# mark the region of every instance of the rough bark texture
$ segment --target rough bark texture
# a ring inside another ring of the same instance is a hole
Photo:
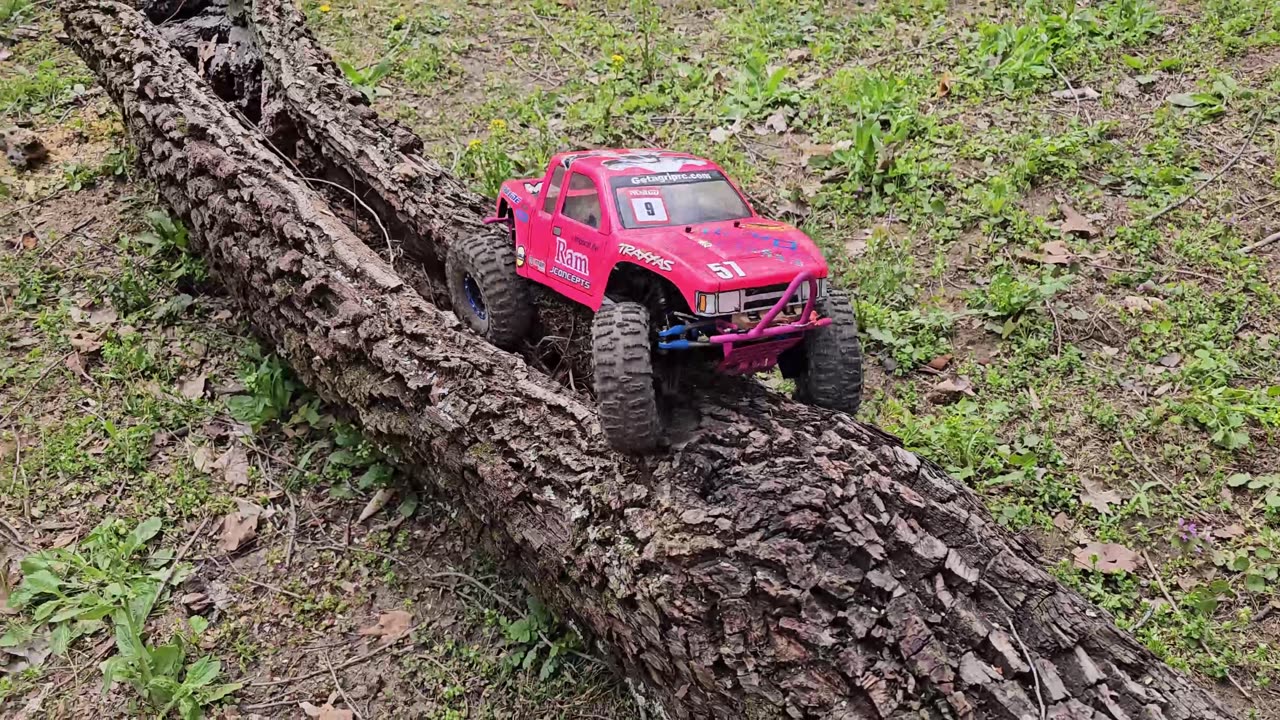
[[[64,6],[67,33],[118,104],[150,174],[171,206],[188,221],[211,268],[314,391],[356,410],[367,430],[403,448],[447,494],[490,527],[494,538],[546,602],[580,623],[675,717],[988,718],[1214,719],[1230,717],[1205,691],[1166,666],[1114,626],[1110,618],[1043,572],[1033,552],[996,526],[973,494],[884,435],[844,416],[804,407],[744,383],[728,401],[699,398],[702,423],[694,438],[661,459],[630,461],[607,452],[591,408],[514,357],[484,344],[414,292],[220,102],[139,14],[119,4],[93,0]],[[435,207],[468,207],[475,199],[426,161],[410,160],[410,171],[342,166],[397,195],[397,183],[415,183]],[[406,200],[403,223],[424,222],[439,238],[473,229],[444,215],[415,219]],[[411,140],[365,138],[413,153]],[[328,133],[333,116],[298,132]]]

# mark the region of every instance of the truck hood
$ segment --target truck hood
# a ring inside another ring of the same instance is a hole
[[[805,234],[790,225],[768,221],[744,221],[739,224],[729,223],[717,223],[694,226],[686,232],[682,229],[677,232],[680,238],[698,245],[708,255],[720,260],[733,260],[740,261],[758,258],[808,267],[814,262],[824,264],[822,254]]]
[[[694,226],[689,230],[679,229],[667,241],[674,253],[697,261],[701,266],[699,275],[706,275],[710,263],[733,261],[743,272],[744,276],[728,279],[712,274],[706,277],[724,290],[743,288],[788,281],[802,270],[812,271],[816,277],[826,277],[827,264],[820,250],[802,231],[783,223],[751,220],[736,224],[732,222]]]

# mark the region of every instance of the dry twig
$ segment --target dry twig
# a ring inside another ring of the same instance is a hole
[[[1209,185],[1214,182],[1236,165],[1256,134],[1261,122],[1266,107],[1265,105],[1257,111],[1250,131],[1246,139],[1240,146],[1235,155],[1221,168],[1213,175],[1202,182],[1189,194],[1165,206],[1145,219],[1143,224],[1148,224],[1179,207],[1195,197]]]

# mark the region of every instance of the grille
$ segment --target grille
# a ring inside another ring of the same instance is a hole
[[[783,295],[789,285],[785,283],[758,288],[749,289],[744,292],[744,312],[762,312],[771,308]],[[808,283],[802,283],[795,294],[795,302],[803,302],[808,298],[809,290]]]

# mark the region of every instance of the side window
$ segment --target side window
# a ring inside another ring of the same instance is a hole
[[[599,229],[601,222],[601,206],[599,192],[594,182],[589,178],[579,173],[572,173],[569,185],[568,192],[563,209],[563,215],[596,229]]]
[[[543,203],[543,211],[547,213],[554,213],[556,205],[559,195],[565,172],[565,166],[561,165],[556,167],[553,173],[550,184],[546,191]]]

